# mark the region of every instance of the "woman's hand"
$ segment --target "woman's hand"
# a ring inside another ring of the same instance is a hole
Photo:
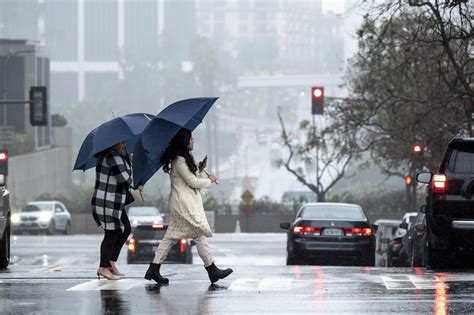
[[[143,192],[144,191],[144,187],[142,186],[138,186],[138,190],[141,192]]]
[[[218,178],[214,175],[210,173],[209,172],[208,177],[211,181],[213,183],[218,183]]]

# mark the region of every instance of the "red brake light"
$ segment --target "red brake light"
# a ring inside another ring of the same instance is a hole
[[[307,226],[295,226],[293,229],[293,233],[297,235],[301,234],[310,233],[311,233],[318,236],[321,235],[321,230],[322,229],[313,227]]]
[[[0,161],[4,161],[8,160],[8,154],[6,152],[2,151],[0,151]]]
[[[436,193],[445,193],[447,189],[447,180],[445,175],[437,174],[433,176],[433,184],[432,182],[433,191]]]
[[[153,224],[152,227],[154,228],[158,228],[159,229],[164,227],[164,225],[162,224]]]
[[[128,243],[128,250],[131,252],[135,252],[136,247],[135,246],[135,238],[134,240],[133,238],[129,240]]]
[[[357,228],[348,228],[344,229],[346,236],[371,236],[372,234],[373,233],[371,228],[361,228],[355,227]]]
[[[186,243],[187,245],[187,240],[185,239],[181,239],[180,244],[180,252],[183,253],[185,248]]]

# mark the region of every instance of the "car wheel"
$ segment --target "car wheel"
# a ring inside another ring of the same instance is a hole
[[[64,231],[65,236],[66,235],[70,235],[71,233],[71,224],[68,220],[68,222]]]
[[[51,221],[47,231],[48,236],[49,235],[54,235],[56,232],[56,230],[54,221]]]
[[[8,227],[4,230],[4,234],[0,243],[0,269],[4,269],[8,267],[10,260],[10,231]]]

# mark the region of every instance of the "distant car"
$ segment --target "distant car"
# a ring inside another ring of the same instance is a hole
[[[160,212],[158,208],[154,207],[148,207],[144,206],[142,207],[130,207],[128,211],[128,215],[132,228],[134,228],[139,225],[143,225],[162,224],[164,223],[164,216]]]
[[[0,269],[4,269],[8,267],[10,260],[10,247],[11,219],[11,213],[9,199],[9,193],[5,186],[5,177],[2,175],[0,175],[0,191],[1,195],[0,200],[0,259]]]
[[[306,264],[312,264],[328,260],[350,262],[374,267],[375,259],[375,238],[374,233],[375,227],[371,226],[367,217],[360,205],[340,203],[309,203],[302,206],[293,223],[281,223],[281,228],[288,230],[287,237],[287,265]]]
[[[131,237],[127,242],[128,246],[127,261],[128,264],[141,263],[147,263],[153,260],[156,249],[166,233],[167,225],[159,224],[154,224],[152,225],[140,225],[136,227]],[[182,239],[177,244],[173,246],[167,257],[165,263],[169,263],[172,262],[177,263],[192,264],[193,258],[191,248],[194,244],[193,240]]]
[[[67,235],[71,233],[71,216],[65,205],[58,201],[37,201],[33,202],[29,202],[25,207],[21,209],[20,213],[16,213],[12,215],[12,225],[14,233],[31,232],[43,232],[52,235],[59,231]]]
[[[417,175],[417,181],[427,184],[426,207],[427,240],[424,251],[426,256],[426,265],[433,269],[448,267],[459,259],[455,259],[459,253],[470,254],[471,258],[474,253],[474,163],[474,137],[455,137],[448,144],[439,168],[433,173],[421,173]],[[472,266],[472,258],[468,265]]]
[[[406,234],[410,226],[414,221],[418,213],[416,212],[405,213],[393,237],[389,242],[387,250],[387,267],[399,267],[408,266],[406,259],[400,256],[402,248],[402,242],[403,238]]]
[[[405,260],[404,265],[412,267],[419,267],[423,266],[423,248],[426,242],[426,220],[425,213],[420,212],[416,217],[410,227],[406,234],[402,240],[402,248],[400,253],[400,257]]]

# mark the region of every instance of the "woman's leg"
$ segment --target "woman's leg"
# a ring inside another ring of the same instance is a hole
[[[153,262],[155,264],[160,264],[165,261],[166,258],[169,252],[174,245],[179,241],[178,239],[174,239],[168,238],[165,237],[159,244],[159,245],[155,252],[155,256]]]
[[[105,230],[104,237],[104,238],[101,244],[100,253],[100,267],[108,268],[111,267],[110,261],[112,260],[112,257],[114,249],[115,244],[117,240],[117,239],[121,233],[121,230]]]
[[[194,239],[197,249],[199,255],[203,261],[206,267],[211,266],[214,261],[211,249],[208,243],[207,239],[208,238],[204,236],[200,236],[196,238],[194,238]]]
[[[131,232],[131,225],[127,214],[125,210],[122,210],[121,219],[121,220],[124,225],[124,231],[118,230],[120,233],[113,248],[111,259],[114,263],[115,262],[117,261],[123,246],[127,240]]]

